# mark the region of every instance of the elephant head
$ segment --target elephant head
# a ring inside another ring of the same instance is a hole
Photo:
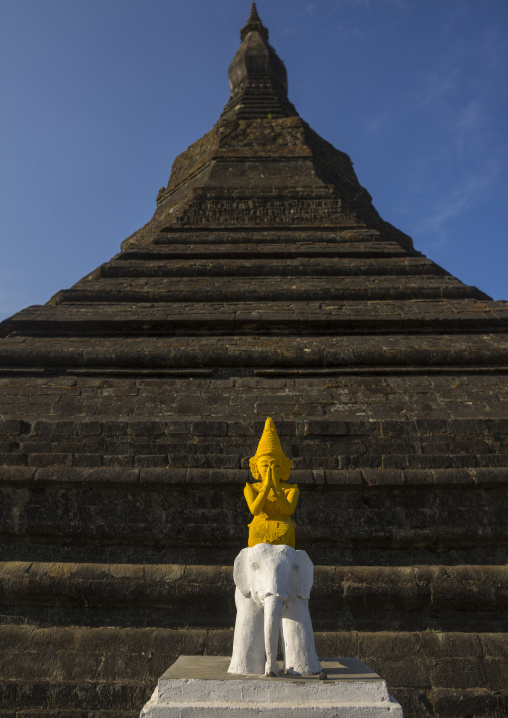
[[[277,649],[281,627],[284,633],[284,623],[291,622],[298,616],[297,621],[305,624],[300,631],[295,631],[288,625],[291,643],[301,641],[302,634],[306,643],[310,640],[314,646],[310,616],[305,620],[308,609],[307,603],[313,581],[313,564],[306,553],[285,545],[258,544],[253,547],[242,550],[234,562],[234,578],[237,589],[236,598],[237,616],[231,673],[264,673],[268,675],[278,675]],[[294,654],[294,646],[289,644],[284,635],[285,656]],[[316,657],[311,667],[321,670]],[[299,665],[302,661],[290,661]],[[308,667],[309,661],[305,659],[304,663]],[[260,669],[264,662],[264,671]],[[299,646],[296,653],[301,653]]]

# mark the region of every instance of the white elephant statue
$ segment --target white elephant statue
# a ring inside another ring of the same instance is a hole
[[[264,674],[268,676],[279,676],[279,667],[276,659],[280,632],[282,636],[284,667],[288,673],[296,675],[318,675],[322,670],[316,653],[313,630],[308,607],[308,601],[313,581],[313,564],[306,552],[294,549],[290,546],[261,543],[241,551],[234,563],[235,599],[237,611],[232,659],[227,672],[237,674]]]

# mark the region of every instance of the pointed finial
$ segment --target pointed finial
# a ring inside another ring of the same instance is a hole
[[[267,42],[268,40],[268,30],[263,25],[258,14],[257,8],[255,2],[253,2],[251,8],[249,17],[245,26],[241,30],[240,36],[242,42],[248,34],[253,31],[258,32],[261,37]]]
[[[257,10],[256,3],[252,2],[250,13],[248,20],[248,22],[257,22],[261,23],[261,21]]]
[[[266,420],[264,430],[258,445],[255,457],[257,458],[262,455],[268,454],[276,456],[281,458],[285,456],[273,421],[269,416]]]
[[[286,457],[282,448],[278,434],[272,419],[268,417],[265,423],[264,429],[254,456],[250,458],[249,464],[253,477],[258,481],[260,476],[257,466],[257,460],[263,456],[269,456],[278,459],[281,465],[281,480],[287,481],[292,465],[292,461]]]

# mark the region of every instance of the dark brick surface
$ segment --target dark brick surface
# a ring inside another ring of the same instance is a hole
[[[36,709],[43,700],[51,710],[111,710],[114,703],[124,711],[131,711],[142,705],[152,691],[157,679],[179,654],[229,655],[234,632],[221,630],[115,629],[68,628],[34,629],[30,627],[0,627],[0,634],[8,667],[0,687],[0,706],[14,701],[19,710]],[[506,698],[504,690],[492,692],[481,686],[463,688],[464,672],[461,668],[460,657],[466,655],[468,664],[482,667],[491,662],[491,656],[481,654],[478,636],[470,633],[446,634],[412,633],[362,633],[351,631],[331,634],[316,632],[317,653],[322,656],[352,655],[361,659],[376,670],[383,666],[390,691],[401,700],[406,716],[446,716],[444,708],[454,698],[461,697],[454,707],[461,706],[472,715],[497,715],[491,712],[492,706],[502,707]],[[440,677],[446,676],[449,682],[447,687],[431,687],[431,673],[439,663],[446,668]],[[23,663],[18,663],[18,645],[30,638],[31,647]],[[53,683],[47,680],[56,668],[66,677],[66,683]],[[9,680],[10,673],[17,666],[19,679]],[[489,634],[490,642],[497,647],[499,642],[496,634]],[[407,654],[412,654],[411,666],[407,660]],[[469,714],[454,712],[453,716]]]
[[[180,653],[227,655],[231,649],[234,614],[231,568],[235,556],[246,543],[248,515],[241,492],[266,416],[273,416],[301,493],[296,519],[298,548],[307,550],[317,567],[312,609],[320,655],[356,655],[387,679],[407,718],[491,718],[507,715],[508,413],[508,306],[461,282],[414,249],[410,238],[380,218],[346,155],[315,134],[268,75],[235,89],[218,124],[176,159],[168,185],[159,192],[154,218],[122,244],[122,252],[42,306],[29,307],[0,325],[0,647],[0,718],[134,718],[150,694],[159,676]]]
[[[136,627],[155,626],[175,629],[188,622],[200,628],[229,628],[235,623],[234,590],[231,566],[163,564],[128,564],[7,562],[0,565],[0,603],[3,620],[23,618],[33,624],[80,625],[94,627],[109,625]],[[474,566],[360,567],[317,566],[311,604],[314,628],[321,631],[353,630],[370,631],[378,629],[393,631],[413,629],[419,631],[508,630],[500,615],[506,611],[508,600],[508,573],[505,566]],[[490,673],[499,683],[503,657],[495,653],[489,666]],[[428,653],[433,656],[433,641],[429,640]],[[491,649],[487,640],[484,651],[487,656]],[[496,647],[504,645],[498,637]],[[202,598],[205,593],[208,598],[205,605]],[[435,634],[435,642],[444,634]]]

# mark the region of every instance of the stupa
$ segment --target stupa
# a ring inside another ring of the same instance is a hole
[[[318,656],[355,656],[384,677],[407,718],[507,715],[508,475],[508,306],[463,283],[417,251],[409,237],[380,218],[346,154],[334,148],[308,126],[288,99],[286,72],[253,5],[229,72],[231,96],[215,126],[175,160],[168,185],[159,192],[153,219],[123,242],[120,253],[42,306],[31,306],[0,324],[1,652],[0,715],[37,718],[134,718],[149,697],[158,678],[180,654],[231,655],[234,615],[232,566],[235,555],[246,544],[248,512],[243,495],[253,437],[260,436],[266,416],[272,416],[293,466],[291,475],[302,496],[294,515],[299,545],[314,561],[313,620]]]

